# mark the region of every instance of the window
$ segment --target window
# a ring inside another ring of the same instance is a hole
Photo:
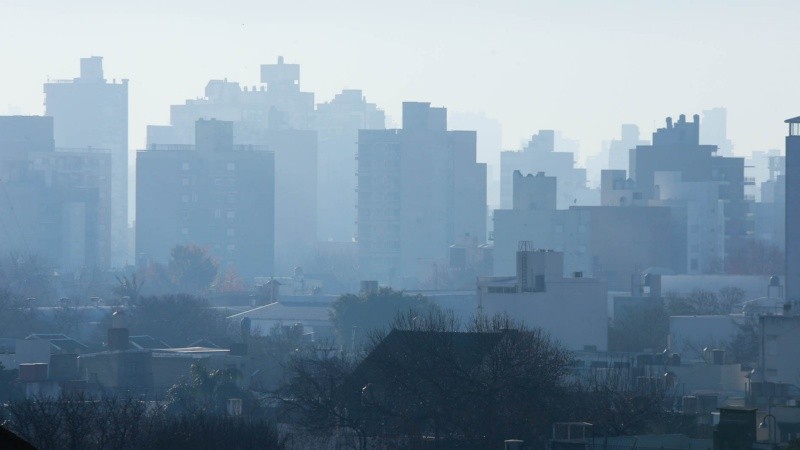
[[[234,219],[235,217],[235,211],[227,211],[226,216],[229,219]]]
[[[182,195],[181,198],[181,202],[184,203],[188,203],[190,198],[189,199],[189,195]]]
[[[190,164],[187,162],[183,162],[181,168],[182,171],[186,171],[190,170]]]
[[[234,171],[236,170],[236,166],[235,163],[231,162],[228,162],[226,166],[226,169],[229,171]]]
[[[232,228],[228,228],[226,231],[227,236],[231,237],[235,236],[235,230]]]
[[[214,218],[219,219],[221,216],[221,210],[219,209],[215,209],[214,212]]]

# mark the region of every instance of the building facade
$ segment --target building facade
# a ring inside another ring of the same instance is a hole
[[[800,116],[785,121],[789,124],[789,132],[785,141],[786,148],[785,175],[785,242],[786,298],[795,311],[800,310]]]
[[[163,263],[168,261],[171,249],[177,245],[193,244],[205,247],[219,263],[221,272],[232,268],[249,282],[256,276],[269,276],[273,274],[275,205],[274,200],[274,159],[272,153],[250,146],[237,146],[233,144],[233,123],[214,120],[199,120],[197,124],[196,146],[154,146],[137,154],[137,211],[136,232],[137,256],[141,262],[152,261]]]
[[[501,151],[501,209],[511,209],[513,202],[513,173],[517,170],[523,173],[534,173],[543,172],[546,176],[557,177],[558,191],[557,205],[559,209],[564,209],[576,204],[582,205],[597,204],[594,193],[587,186],[587,177],[585,169],[575,167],[574,154],[570,152],[563,152],[555,150],[556,132],[552,130],[539,130],[521,151]]]
[[[0,247],[9,253],[42,258],[45,267],[70,273],[84,269],[109,268],[111,253],[111,209],[110,205],[111,189],[112,156],[108,153],[91,149],[55,149],[53,135],[53,118],[33,116],[2,116],[0,120],[0,184],[3,192],[0,196],[1,224]]]
[[[356,233],[356,186],[357,168],[356,155],[358,148],[358,129],[385,129],[385,113],[372,103],[368,103],[360,90],[343,90],[329,102],[317,104],[314,126],[318,136],[318,162],[319,166],[318,189],[318,236],[321,241],[343,241],[352,242]]]
[[[596,279],[588,278],[578,271],[571,277],[564,277],[563,253],[536,249],[527,242],[521,242],[516,253],[516,276],[478,278],[478,310],[486,315],[505,314],[529,328],[540,328],[568,349],[573,351],[590,348],[596,351],[606,351],[608,342],[608,312],[606,284]]]
[[[282,274],[290,274],[294,267],[303,265],[313,250],[317,240],[318,208],[318,176],[323,167],[318,166],[317,134],[314,128],[314,93],[300,91],[300,67],[296,64],[287,64],[280,56],[276,64],[261,65],[261,85],[247,87],[226,79],[208,81],[203,98],[188,100],[182,105],[172,105],[170,111],[170,124],[165,126],[150,125],[147,129],[148,147],[174,144],[195,145],[195,121],[202,119],[214,119],[233,122],[233,144],[250,147],[274,153],[275,173],[275,268]]]
[[[429,103],[408,103],[403,103],[403,128],[395,130],[360,130],[358,149],[358,227],[359,261],[363,279],[376,279],[395,285],[411,287],[429,274],[433,267],[446,264],[449,246],[463,236],[474,236],[483,242],[486,237],[486,165],[476,163],[476,133],[472,131],[447,131],[446,108],[431,108]]]
[[[697,114],[690,123],[683,114],[674,124],[671,118],[667,118],[665,127],[654,131],[652,145],[638,146],[630,151],[630,177],[645,200],[658,199],[656,176],[657,172],[679,172],[683,183],[708,182],[717,183],[717,198],[723,204],[724,229],[714,231],[724,235],[725,256],[744,245],[752,237],[753,225],[748,216],[748,204],[745,200],[744,191],[745,183],[743,158],[724,157],[716,155],[717,145],[700,145],[700,119]]]
[[[109,83],[104,77],[101,57],[94,56],[80,59],[80,76],[70,80],[53,80],[44,85],[46,115],[53,118],[55,146],[62,148],[105,150],[111,154],[111,195],[110,199],[111,215],[111,266],[118,267],[134,262],[128,246],[128,181],[129,177],[128,126],[128,79],[122,79],[119,83],[114,80]]]

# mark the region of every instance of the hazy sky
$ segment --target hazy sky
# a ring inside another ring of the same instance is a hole
[[[135,1],[81,0],[77,1],[1,0],[0,5],[0,113],[42,114],[42,84],[49,78],[72,78],[78,74],[80,56],[103,55],[106,78],[130,78],[131,148],[141,148],[145,141],[145,124],[167,124],[170,105],[202,95],[207,80],[226,77],[246,85],[258,84],[259,66],[283,55],[289,63],[301,63],[301,87],[316,94],[317,102],[326,101],[343,88],[359,88],[399,123],[402,100],[429,101],[456,111],[482,112],[502,122],[504,145],[515,149],[521,140],[541,128],[558,128],[568,137],[581,140],[582,152],[597,153],[602,141],[618,136],[620,123],[637,122],[646,136],[669,115],[692,114],[717,105],[729,108],[729,134],[739,155],[762,149],[783,147],[784,118],[800,115],[800,1],[641,1],[403,1],[267,1],[143,0]]]

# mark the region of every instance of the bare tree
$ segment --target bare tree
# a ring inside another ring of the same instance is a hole
[[[568,409],[573,416],[570,420],[583,420],[593,424],[595,433],[600,436],[613,436],[652,432],[654,428],[663,423],[667,417],[664,403],[669,391],[668,381],[661,377],[637,377],[633,371],[627,368],[592,370],[575,380],[567,403]]]

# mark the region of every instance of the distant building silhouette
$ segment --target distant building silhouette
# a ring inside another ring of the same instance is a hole
[[[637,146],[650,144],[648,142],[640,139],[640,134],[638,126],[634,124],[623,124],[621,127],[621,138],[618,140],[612,140],[609,144],[609,155],[608,168],[614,170],[627,170],[629,166],[629,151]]]
[[[460,112],[449,110],[448,124],[452,129],[463,130],[475,130],[477,134],[477,160],[487,163],[487,197],[488,203],[493,209],[499,206],[500,196],[499,172],[500,166],[500,151],[502,147],[502,126],[499,120],[488,116],[483,113],[465,112]]]
[[[7,253],[36,256],[43,259],[46,267],[69,273],[83,269],[108,269],[111,255],[110,234],[111,209],[110,205],[111,189],[112,156],[108,153],[92,149],[55,149],[53,134],[53,118],[34,116],[0,116],[0,222],[0,247]]]
[[[743,158],[725,157],[716,155],[717,147],[713,145],[703,145],[699,144],[700,128],[700,118],[696,114],[691,122],[686,121],[685,115],[681,115],[675,124],[671,118],[667,118],[665,128],[658,129],[653,135],[652,145],[640,145],[630,151],[630,177],[645,200],[669,200],[669,196],[660,195],[656,172],[672,172],[679,173],[681,183],[711,183],[701,190],[687,189],[683,201],[695,201],[685,196],[701,195],[705,197],[706,188],[711,189],[710,185],[716,185],[717,199],[722,202],[722,212],[724,219],[724,229],[715,229],[712,233],[724,233],[724,255],[728,254],[752,237],[752,225],[748,218],[748,204],[745,200],[744,193],[745,180]],[[701,227],[709,224],[708,220],[690,214],[687,218],[687,224],[690,234]],[[690,262],[690,269],[696,265]],[[702,270],[698,261],[698,270]]]
[[[343,90],[329,102],[318,104],[315,119],[315,128],[318,134],[318,163],[319,167],[318,202],[318,232],[320,240],[352,241],[356,233],[356,178],[357,164],[356,160],[358,133],[359,129],[385,129],[385,113],[372,103],[368,103],[360,90]]]
[[[727,109],[722,107],[718,107],[706,110],[702,110],[702,114],[699,140],[701,144],[714,145],[718,146],[717,155],[726,157],[733,156],[733,143],[727,138]]]
[[[722,184],[716,181],[684,181],[681,172],[655,172],[655,181],[657,188],[656,197],[648,202],[653,205],[674,207],[676,214],[685,214],[685,222],[687,230],[685,271],[690,274],[703,274],[719,272],[723,269],[721,265],[725,255],[725,231],[726,226],[724,214],[725,204],[719,195]],[[683,220],[679,226],[684,226]]]
[[[318,178],[317,133],[313,130],[314,116],[314,93],[300,91],[300,65],[286,64],[281,56],[275,64],[261,65],[261,86],[248,87],[226,80],[212,80],[207,84],[204,98],[186,101],[184,105],[171,105],[169,126],[148,126],[147,146],[169,144],[195,144],[194,123],[200,119],[214,119],[233,122],[233,144],[256,146],[274,153],[275,163],[275,263],[280,273],[288,273],[293,267],[303,264],[312,252],[317,238],[318,206]],[[354,214],[349,214],[351,222]]]
[[[239,275],[251,280],[256,276],[273,275],[274,233],[275,214],[274,201],[274,155],[264,149],[233,144],[233,126],[231,122],[212,120],[198,120],[196,126],[196,145],[155,145],[137,154],[136,241],[137,255],[143,262],[149,260],[164,263],[168,261],[171,249],[178,244],[193,244],[208,248],[211,255],[219,261],[221,273],[233,266]]]
[[[781,249],[785,248],[785,214],[786,200],[785,196],[786,186],[786,157],[781,155],[776,149],[769,152],[753,152],[752,156],[746,162],[746,167],[752,166],[755,173],[754,181],[760,184],[755,196],[756,202],[751,204],[754,215],[754,235],[757,239],[774,245]]]
[[[109,83],[104,77],[101,57],[93,56],[80,59],[80,76],[71,80],[50,81],[44,85],[46,115],[53,117],[55,146],[65,148],[87,148],[108,150],[111,155],[111,246],[111,264],[116,267],[133,262],[133,255],[130,255],[127,241],[128,229],[128,80],[123,78],[120,83],[113,81]]]
[[[526,241],[536,248],[551,249],[562,253],[563,268],[566,274],[578,272],[601,279],[607,283],[611,290],[628,289],[631,273],[651,266],[680,272],[685,265],[685,254],[679,250],[686,247],[685,218],[668,207],[649,206],[633,188],[631,181],[626,179],[624,171],[603,171],[603,206],[573,206],[568,209],[554,209],[555,194],[550,177],[515,174],[514,209],[494,210],[494,275],[501,276],[513,273],[515,265],[514,255],[519,241]],[[534,194],[534,187],[538,184],[541,189]]]
[[[476,163],[476,133],[472,131],[447,131],[446,108],[431,108],[429,103],[405,102],[403,106],[403,128],[395,130],[363,130],[359,131],[358,176],[358,240],[360,265],[363,279],[374,279],[400,286],[411,286],[429,273],[435,264],[446,265],[450,246],[466,235],[475,236],[482,242],[486,237],[486,165]]]
[[[565,209],[574,204],[596,204],[593,193],[586,186],[587,181],[586,170],[581,168],[575,168],[574,153],[556,151],[556,132],[552,130],[540,130],[538,134],[534,135],[525,147],[519,151],[505,151],[501,153],[501,209],[511,209],[513,201],[513,174],[516,169],[524,173],[534,173],[543,172],[548,176],[553,176],[557,178],[558,190],[559,194],[557,204],[559,209]]]
[[[514,171],[513,176],[513,209],[518,210],[540,210],[551,211],[556,210],[557,188],[557,182],[556,177],[546,176],[543,172],[539,172],[534,176],[530,174],[524,176],[518,171]]]

